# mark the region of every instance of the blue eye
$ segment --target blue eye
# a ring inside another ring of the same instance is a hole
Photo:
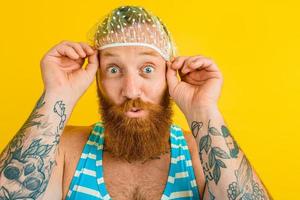
[[[115,74],[119,72],[119,68],[115,66],[110,67],[108,69],[109,73]]]
[[[147,66],[143,68],[143,72],[148,74],[154,71],[154,69],[151,65],[147,65]]]

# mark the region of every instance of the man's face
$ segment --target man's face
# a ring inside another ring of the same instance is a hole
[[[114,47],[105,49],[100,51],[100,88],[102,91],[103,95],[117,105],[121,105],[125,101],[129,99],[135,99],[139,98],[143,101],[155,104],[159,104],[163,94],[167,87],[165,74],[166,72],[166,62],[156,51],[150,48],[138,46],[125,46],[121,47]],[[146,115],[147,111],[138,114],[128,113],[128,117],[142,117]]]
[[[168,132],[171,121],[172,110],[166,80],[166,61],[154,50],[148,47],[134,46],[124,46],[122,47],[112,47],[101,50],[99,55],[100,65],[97,76],[97,81],[98,93],[100,101],[102,118],[105,128],[105,147],[113,156],[126,159],[128,161],[147,160],[151,158],[159,156],[160,154],[169,150],[169,136]]]

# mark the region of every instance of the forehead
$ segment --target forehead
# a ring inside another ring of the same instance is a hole
[[[123,57],[127,58],[132,56],[136,58],[145,57],[150,57],[154,59],[159,59],[163,60],[163,57],[155,50],[149,47],[139,46],[120,46],[116,47],[111,47],[100,50],[100,55],[102,59],[105,58],[110,58]]]

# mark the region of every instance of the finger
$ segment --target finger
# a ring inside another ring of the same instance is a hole
[[[66,42],[66,45],[71,47],[76,51],[79,56],[80,54],[80,57],[85,58],[86,56],[86,54],[82,47],[79,43],[72,42],[68,42],[67,44]]]
[[[88,55],[92,55],[93,54],[95,50],[89,45],[86,43],[82,42],[78,43],[80,44],[86,53]]]
[[[196,58],[198,59],[189,60],[185,66],[183,68],[182,73],[185,74],[186,74],[193,71],[203,69],[205,68],[206,71],[210,71],[214,72],[218,71],[217,67],[216,66],[212,60],[201,56],[199,57]]]
[[[217,66],[214,62],[213,60],[206,58],[200,58],[202,59],[198,59],[193,62],[189,65],[189,68],[193,70],[198,69],[204,69],[209,72],[219,72],[219,70]]]
[[[175,59],[175,57],[172,57],[170,60],[171,64]]]
[[[70,72],[75,71],[81,68],[81,65],[71,65],[73,66],[63,67],[61,69],[67,72]]]
[[[57,51],[61,56],[66,56],[70,58],[75,60],[80,58],[80,57],[77,53],[72,47],[65,45],[60,45],[62,46],[58,46]]]
[[[196,60],[200,58],[198,56],[194,56],[192,57],[187,58],[185,62],[184,63],[183,67],[181,68],[181,72],[182,74],[186,74],[190,72],[191,70],[191,68],[189,68],[190,64]]]
[[[175,70],[177,70],[181,68],[183,65],[186,58],[187,60],[187,56],[178,56],[180,57],[176,57],[172,63],[171,68]]]
[[[98,52],[98,50],[96,50],[95,49],[94,54],[93,54],[88,57],[88,63],[86,69],[85,69],[91,79],[93,79],[99,67]]]
[[[168,86],[170,94],[173,94],[173,92],[177,85],[178,85],[180,81],[177,76],[177,70],[174,70],[171,66],[172,63],[168,61],[167,62],[167,74],[166,74]]]

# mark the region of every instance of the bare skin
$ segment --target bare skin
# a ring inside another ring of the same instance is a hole
[[[160,199],[166,184],[169,170],[170,158],[170,154],[166,154],[157,159],[145,163],[137,162],[133,164],[129,164],[118,160],[114,158],[107,152],[103,152],[103,162],[105,185],[111,197],[118,200],[133,199]],[[70,184],[75,172],[77,164],[80,158],[82,150],[92,129],[92,125],[84,127],[74,126],[67,126],[62,136],[59,148],[61,149],[61,153],[57,160],[58,160],[58,165],[54,170],[49,185],[49,187],[45,194],[44,199],[53,198],[53,192],[61,191],[57,198],[58,200],[60,195],[65,198],[68,192]],[[203,192],[204,188],[204,176],[201,172],[201,166],[199,159],[192,136],[189,132],[185,132],[185,137],[188,143],[189,150],[191,151],[192,162],[197,179],[196,181],[199,186],[199,191]],[[60,189],[57,183],[62,182],[62,188]]]
[[[44,92],[27,120],[0,156],[0,199],[63,199],[66,195],[84,145],[87,140],[91,127],[71,127],[66,125],[77,102],[93,81],[98,69],[100,70],[100,87],[104,94],[118,106],[127,99],[134,99],[138,97],[147,102],[158,104],[164,90],[168,87],[170,95],[184,114],[190,126],[191,134],[185,134],[191,155],[198,188],[203,199],[261,199],[272,199],[249,162],[232,137],[217,106],[223,80],[220,71],[213,61],[202,56],[186,57],[176,57],[170,62],[166,62],[157,52],[146,47],[115,47],[101,51],[101,56],[87,44],[64,41],[51,48],[41,61],[41,68],[44,85]],[[166,155],[143,166],[138,163],[130,165],[113,160],[108,154],[104,154],[104,165],[107,186],[110,194],[115,194],[117,199],[122,199],[125,194],[128,199],[151,199],[160,198],[165,184],[170,160]],[[125,182],[130,183],[128,188],[122,188],[119,183]],[[87,57],[89,63],[85,69],[81,67]],[[156,188],[151,194],[147,193],[149,187]],[[178,71],[181,79],[176,76]]]

